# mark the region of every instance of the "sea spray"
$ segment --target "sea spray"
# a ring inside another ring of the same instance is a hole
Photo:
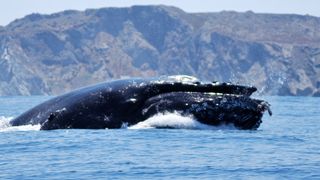
[[[12,121],[13,117],[8,117],[0,116],[0,132],[13,131],[25,131],[40,130],[40,124],[36,125],[29,125],[15,126],[11,126],[10,121],[11,119]]]
[[[207,124],[203,124],[196,120],[193,116],[189,115],[190,116],[184,116],[177,112],[172,113],[166,112],[168,113],[160,113],[153,116],[144,121],[138,123],[127,128],[130,129],[138,129],[159,128],[164,128],[185,129],[222,129],[220,128],[227,129],[234,129],[234,126],[224,125],[218,127],[206,125]]]
[[[14,118],[12,117],[8,117],[0,116],[0,130],[1,130],[10,126],[10,120]]]

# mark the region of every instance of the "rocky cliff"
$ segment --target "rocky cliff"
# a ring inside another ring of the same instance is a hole
[[[112,79],[135,76],[154,76],[170,74],[181,74],[194,75],[205,80],[229,81],[244,84],[249,84],[257,86],[260,94],[285,95],[301,95],[320,96],[320,18],[311,16],[264,14],[228,12],[210,13],[188,13],[174,7],[162,6],[134,6],[129,8],[114,8],[92,9],[84,11],[66,11],[48,15],[32,14],[17,20],[4,27],[0,27],[0,95],[18,95],[59,94],[83,86]]]

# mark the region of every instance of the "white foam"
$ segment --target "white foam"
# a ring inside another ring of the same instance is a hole
[[[0,132],[16,131],[36,131],[40,130],[41,127],[39,123],[38,125],[30,125],[14,126],[10,126],[6,128],[0,129]]]
[[[10,126],[10,123],[9,123],[12,118],[13,120],[13,117],[8,117],[0,116],[0,129],[6,128]]]
[[[231,129],[235,129],[235,127],[230,125],[211,126],[209,125],[203,124],[198,121],[192,116],[184,116],[180,114],[177,112],[173,113],[160,113],[153,116],[144,121],[138,123],[134,125],[128,127],[128,123],[124,123],[121,128],[126,129],[141,129],[160,128],[164,128],[185,129],[203,129],[212,130]],[[11,126],[9,121],[13,119],[13,117],[8,117],[0,116],[0,132],[17,131],[36,131],[40,130],[41,126],[40,124],[36,125]]]
[[[130,129],[139,129],[160,128],[165,128],[186,129],[208,129],[212,130],[225,129],[234,129],[234,127],[232,126],[225,126],[227,125],[219,126],[212,126],[204,124],[201,123],[191,116],[183,116],[177,112],[173,113],[160,113],[147,119],[147,120],[143,121],[129,127],[127,128]]]
[[[12,118],[14,117],[8,117],[0,116],[0,132],[15,131],[29,131],[40,130],[40,124],[36,125],[31,125],[15,126],[11,126],[10,124],[10,120],[14,119]]]

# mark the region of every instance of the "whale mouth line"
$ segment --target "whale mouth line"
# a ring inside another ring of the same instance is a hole
[[[196,103],[208,101],[207,102],[213,101],[213,99],[220,98],[222,99],[222,102],[227,100],[223,98],[229,98],[233,99],[238,98],[249,99],[255,101],[257,106],[257,110],[263,113],[266,111],[268,112],[269,116],[272,116],[271,106],[268,102],[250,97],[242,94],[235,94],[219,93],[213,92],[185,91],[173,91],[169,92],[161,93],[146,100],[148,101],[159,98],[160,97],[161,99],[166,96],[176,94],[183,94],[188,95],[199,94],[204,95],[199,98],[198,101],[193,101]]]

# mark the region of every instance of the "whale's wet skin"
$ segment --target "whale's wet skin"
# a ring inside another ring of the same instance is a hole
[[[76,90],[63,95],[59,96],[40,104],[12,120],[10,124],[14,126],[25,125],[33,125],[40,124],[42,130],[62,129],[73,128],[92,129],[121,128],[124,124],[128,126],[135,125],[149,118],[162,113],[178,113],[183,116],[191,116],[199,122],[211,126],[232,125],[239,129],[257,129],[260,125],[263,114],[266,110],[271,114],[268,103],[264,101],[250,98],[251,94],[256,91],[255,87],[240,86],[227,83],[209,82],[201,82],[196,78],[188,76],[166,76],[166,77],[143,79],[132,79],[112,81]],[[174,128],[166,125],[160,128]]]

